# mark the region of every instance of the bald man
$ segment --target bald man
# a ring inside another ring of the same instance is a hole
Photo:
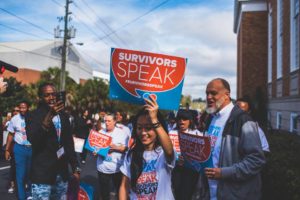
[[[209,197],[213,200],[259,200],[261,197],[261,187],[260,172],[265,162],[265,158],[261,145],[256,124],[247,113],[242,111],[238,106],[234,106],[231,101],[230,92],[230,85],[225,79],[217,78],[209,82],[206,89],[206,93],[207,107],[206,112],[211,116],[207,123],[207,129],[205,133],[210,136],[212,149],[213,167],[205,169],[205,175],[208,182],[208,186],[205,191],[209,191]]]

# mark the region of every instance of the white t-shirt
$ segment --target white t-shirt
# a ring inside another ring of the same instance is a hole
[[[25,127],[26,127],[25,122],[25,118],[21,114],[17,114],[11,119],[9,124],[8,125],[7,130],[12,133],[15,133],[14,137],[14,141],[19,144],[22,145],[30,145],[30,143],[27,139],[27,137]]]
[[[116,126],[117,127],[124,131],[130,138],[131,136],[131,132],[129,128],[125,125],[120,123],[117,123]]]
[[[231,101],[231,103],[226,106],[221,110],[217,113],[214,116],[208,129],[207,135],[209,135],[211,139],[213,165],[214,169],[219,167],[219,159],[221,147],[222,135],[224,128],[225,125],[227,121],[234,106]],[[208,179],[209,186],[210,190],[210,199],[213,200],[217,200],[217,187],[218,181],[216,180]]]
[[[97,169],[98,171],[103,173],[110,174],[116,173],[120,171],[120,167],[123,163],[125,153],[113,152],[108,154],[106,158],[103,158],[103,157],[99,155],[97,161]],[[128,133],[124,132],[124,129],[121,129],[117,127],[115,127],[113,131],[109,133],[108,134],[106,130],[101,130],[100,133],[105,134],[106,134],[112,137],[112,144],[118,145],[122,145],[127,146],[128,144],[129,138]]]
[[[129,195],[131,200],[173,200],[174,198],[171,187],[171,172],[175,165],[175,156],[170,164],[167,163],[164,152],[161,146],[155,149],[157,150],[148,151],[144,151],[143,155],[144,161],[143,170],[139,178],[138,178],[136,187],[137,193],[131,190]],[[131,156],[126,156],[124,163],[121,167],[121,172],[130,179],[131,175],[130,170]]]

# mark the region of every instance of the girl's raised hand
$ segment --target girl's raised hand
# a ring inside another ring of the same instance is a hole
[[[148,98],[144,98],[144,99],[146,103],[145,106],[144,104],[145,109],[149,111],[149,115],[151,119],[152,122],[155,123],[158,121],[157,118],[158,109],[159,107],[155,99],[153,99],[150,95],[148,100]]]

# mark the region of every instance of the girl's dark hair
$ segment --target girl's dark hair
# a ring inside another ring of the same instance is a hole
[[[143,154],[145,149],[143,145],[139,139],[137,133],[137,121],[140,116],[149,116],[149,115],[148,111],[143,108],[137,113],[133,119],[132,125],[133,123],[132,138],[134,139],[135,143],[134,147],[129,151],[128,156],[132,155],[131,164],[130,163],[131,181],[131,187],[134,192],[136,189],[136,184],[138,179],[142,172],[144,163]],[[164,119],[162,114],[159,111],[157,114],[158,120],[161,124],[165,131],[167,132],[167,126]],[[156,139],[154,149],[161,145],[159,139]]]

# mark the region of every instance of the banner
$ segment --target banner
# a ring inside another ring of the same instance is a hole
[[[185,133],[180,133],[179,136],[179,140],[181,152],[181,154],[184,158],[186,166],[191,168],[199,172],[203,172],[204,168],[209,167],[213,167],[212,159],[211,155],[211,151],[210,138],[206,136],[193,135]]]
[[[93,200],[93,196],[94,190],[92,186],[81,182],[80,184],[80,188],[78,194],[78,200]]]
[[[110,90],[109,94],[111,99],[116,99],[125,101],[131,103],[140,104],[144,104],[144,98],[148,98],[151,96],[156,99],[161,109],[172,110],[178,110],[180,101],[187,59],[179,57],[153,53],[122,49],[112,48],[111,53],[110,84]]]
[[[94,130],[91,130],[87,141],[84,147],[90,151],[95,152],[100,155],[104,157],[106,157],[110,149],[110,147],[109,147],[112,141],[112,140],[111,136],[104,134],[98,132]]]

